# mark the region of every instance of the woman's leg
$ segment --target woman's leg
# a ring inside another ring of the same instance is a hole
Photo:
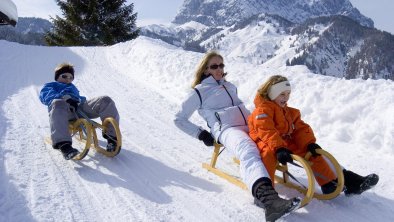
[[[219,140],[240,162],[240,173],[243,180],[247,187],[251,190],[254,183],[259,179],[263,177],[269,177],[268,173],[263,164],[261,158],[259,151],[254,141],[252,141],[247,132],[247,128],[236,127],[232,127],[225,130],[221,135]]]

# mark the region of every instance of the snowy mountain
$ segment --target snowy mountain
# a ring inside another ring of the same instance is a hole
[[[156,38],[191,51],[204,52],[213,49],[218,49],[222,51],[229,57],[259,64],[266,62],[277,56],[282,58],[280,66],[284,64],[291,65],[305,64],[313,73],[350,79],[355,78],[389,79],[394,80],[394,68],[391,63],[394,59],[394,46],[393,35],[374,29],[372,20],[360,14],[358,10],[352,6],[348,0],[322,1],[299,0],[295,1],[261,1],[249,0],[245,1],[229,0],[225,1],[213,0],[208,1],[186,0],[171,25],[151,25],[142,28],[141,34],[152,38]]]
[[[15,27],[5,26],[0,26],[0,39],[24,44],[33,45],[46,45],[44,38],[44,34],[51,29],[52,23],[45,19],[38,18],[24,17],[20,17],[16,26]]]
[[[133,41],[122,43],[109,47],[58,47],[28,46],[0,40],[0,79],[0,123],[0,221],[96,221],[138,221],[193,222],[264,221],[264,211],[254,205],[251,194],[206,171],[200,164],[210,160],[212,149],[177,129],[173,122],[174,116],[186,94],[190,91],[194,71],[203,54],[184,50],[151,38],[141,37]],[[239,59],[225,55],[227,78],[238,87],[238,93],[249,109],[253,108],[253,99],[258,87],[272,74],[287,75],[293,86],[292,95],[288,105],[300,108],[304,120],[313,127],[320,145],[334,155],[342,165],[363,175],[374,172],[382,178],[376,187],[360,196],[347,197],[342,194],[334,200],[324,201],[313,199],[310,204],[281,220],[298,222],[321,221],[367,222],[371,221],[390,222],[394,220],[394,181],[391,170],[394,160],[394,82],[390,80],[348,80],[313,74],[304,66],[284,66],[279,55],[262,64],[257,65],[252,62],[254,57]],[[39,102],[38,94],[45,82],[53,81],[53,68],[64,60],[73,63],[76,69],[76,78],[74,82],[81,94],[88,97],[108,95],[114,99],[121,117],[120,126],[123,135],[122,150],[115,158],[107,158],[92,150],[82,161],[65,161],[59,152],[43,141],[50,132],[46,107]],[[229,153],[223,152],[218,162],[219,167],[238,177],[238,170]],[[278,185],[277,189],[283,198],[301,195],[294,190]],[[190,119],[202,127],[207,126],[196,114]],[[282,55],[286,54],[285,48],[281,48]]]
[[[253,16],[261,14],[275,14],[295,23],[302,23],[307,19],[321,16],[340,15],[347,16],[357,21],[364,26],[373,27],[373,22],[371,19],[361,15],[357,9],[353,7],[349,0],[294,0],[290,1],[286,0],[277,0],[273,1],[267,0],[185,0],[181,8],[172,23],[183,24],[187,22],[194,21],[210,26],[230,26]]]
[[[297,40],[294,41],[293,46],[297,45],[295,55],[287,61],[287,65],[306,65],[312,72],[332,76],[343,77],[348,79],[359,78],[366,79],[370,78],[375,79],[389,79],[394,80],[394,67],[392,64],[394,60],[394,35],[371,28],[364,27],[347,17],[343,16],[329,16],[310,19],[292,30],[292,35],[297,35]]]

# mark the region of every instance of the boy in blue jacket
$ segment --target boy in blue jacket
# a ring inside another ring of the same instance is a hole
[[[106,96],[97,97],[89,100],[79,94],[79,91],[72,82],[74,79],[74,69],[73,65],[66,63],[62,63],[55,68],[55,82],[46,83],[40,92],[40,100],[43,104],[48,106],[49,118],[51,133],[51,138],[54,149],[59,149],[62,153],[65,159],[68,160],[78,155],[79,151],[72,147],[72,139],[68,127],[68,121],[78,118],[78,114],[77,110],[84,113],[90,118],[95,118],[99,117],[103,120],[108,117],[112,117],[119,122],[119,115],[114,102],[110,97]],[[108,143],[106,147],[107,151],[111,152],[115,150],[117,143],[117,139],[113,128],[109,128],[104,137],[107,139]]]

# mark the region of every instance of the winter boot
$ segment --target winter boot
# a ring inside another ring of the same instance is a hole
[[[115,137],[104,134],[103,133],[103,137],[108,140],[107,141],[106,151],[109,152],[114,152],[116,148],[117,144],[117,138]]]
[[[252,193],[254,197],[254,203],[261,208],[265,209],[265,217],[266,221],[274,221],[278,219],[283,216],[285,216],[299,207],[301,200],[298,198],[293,198],[289,200],[284,199],[280,198],[278,194],[272,186],[272,183],[270,179],[266,177],[264,177],[257,180],[254,184],[252,189]]]
[[[329,194],[335,191],[337,187],[337,179],[336,179],[334,180],[333,180],[321,186],[321,189],[323,194]]]
[[[60,142],[55,145],[56,148],[54,149],[60,149],[60,152],[61,150],[63,156],[66,160],[70,160],[71,159],[80,153],[79,152],[79,151],[71,146],[71,142],[67,141],[63,142]]]
[[[368,176],[363,177],[351,171],[345,170],[344,168],[343,172],[344,176],[345,188],[345,195],[349,196],[355,194],[360,194],[376,185],[378,183],[379,179],[378,175],[374,174],[366,175]]]

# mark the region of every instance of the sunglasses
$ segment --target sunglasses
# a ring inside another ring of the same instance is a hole
[[[63,74],[59,76],[64,79],[68,79],[73,80],[73,76],[71,75]]]
[[[217,65],[219,64],[214,64],[209,66],[210,69],[215,70],[219,68],[223,69],[225,66],[222,62],[221,64]]]

